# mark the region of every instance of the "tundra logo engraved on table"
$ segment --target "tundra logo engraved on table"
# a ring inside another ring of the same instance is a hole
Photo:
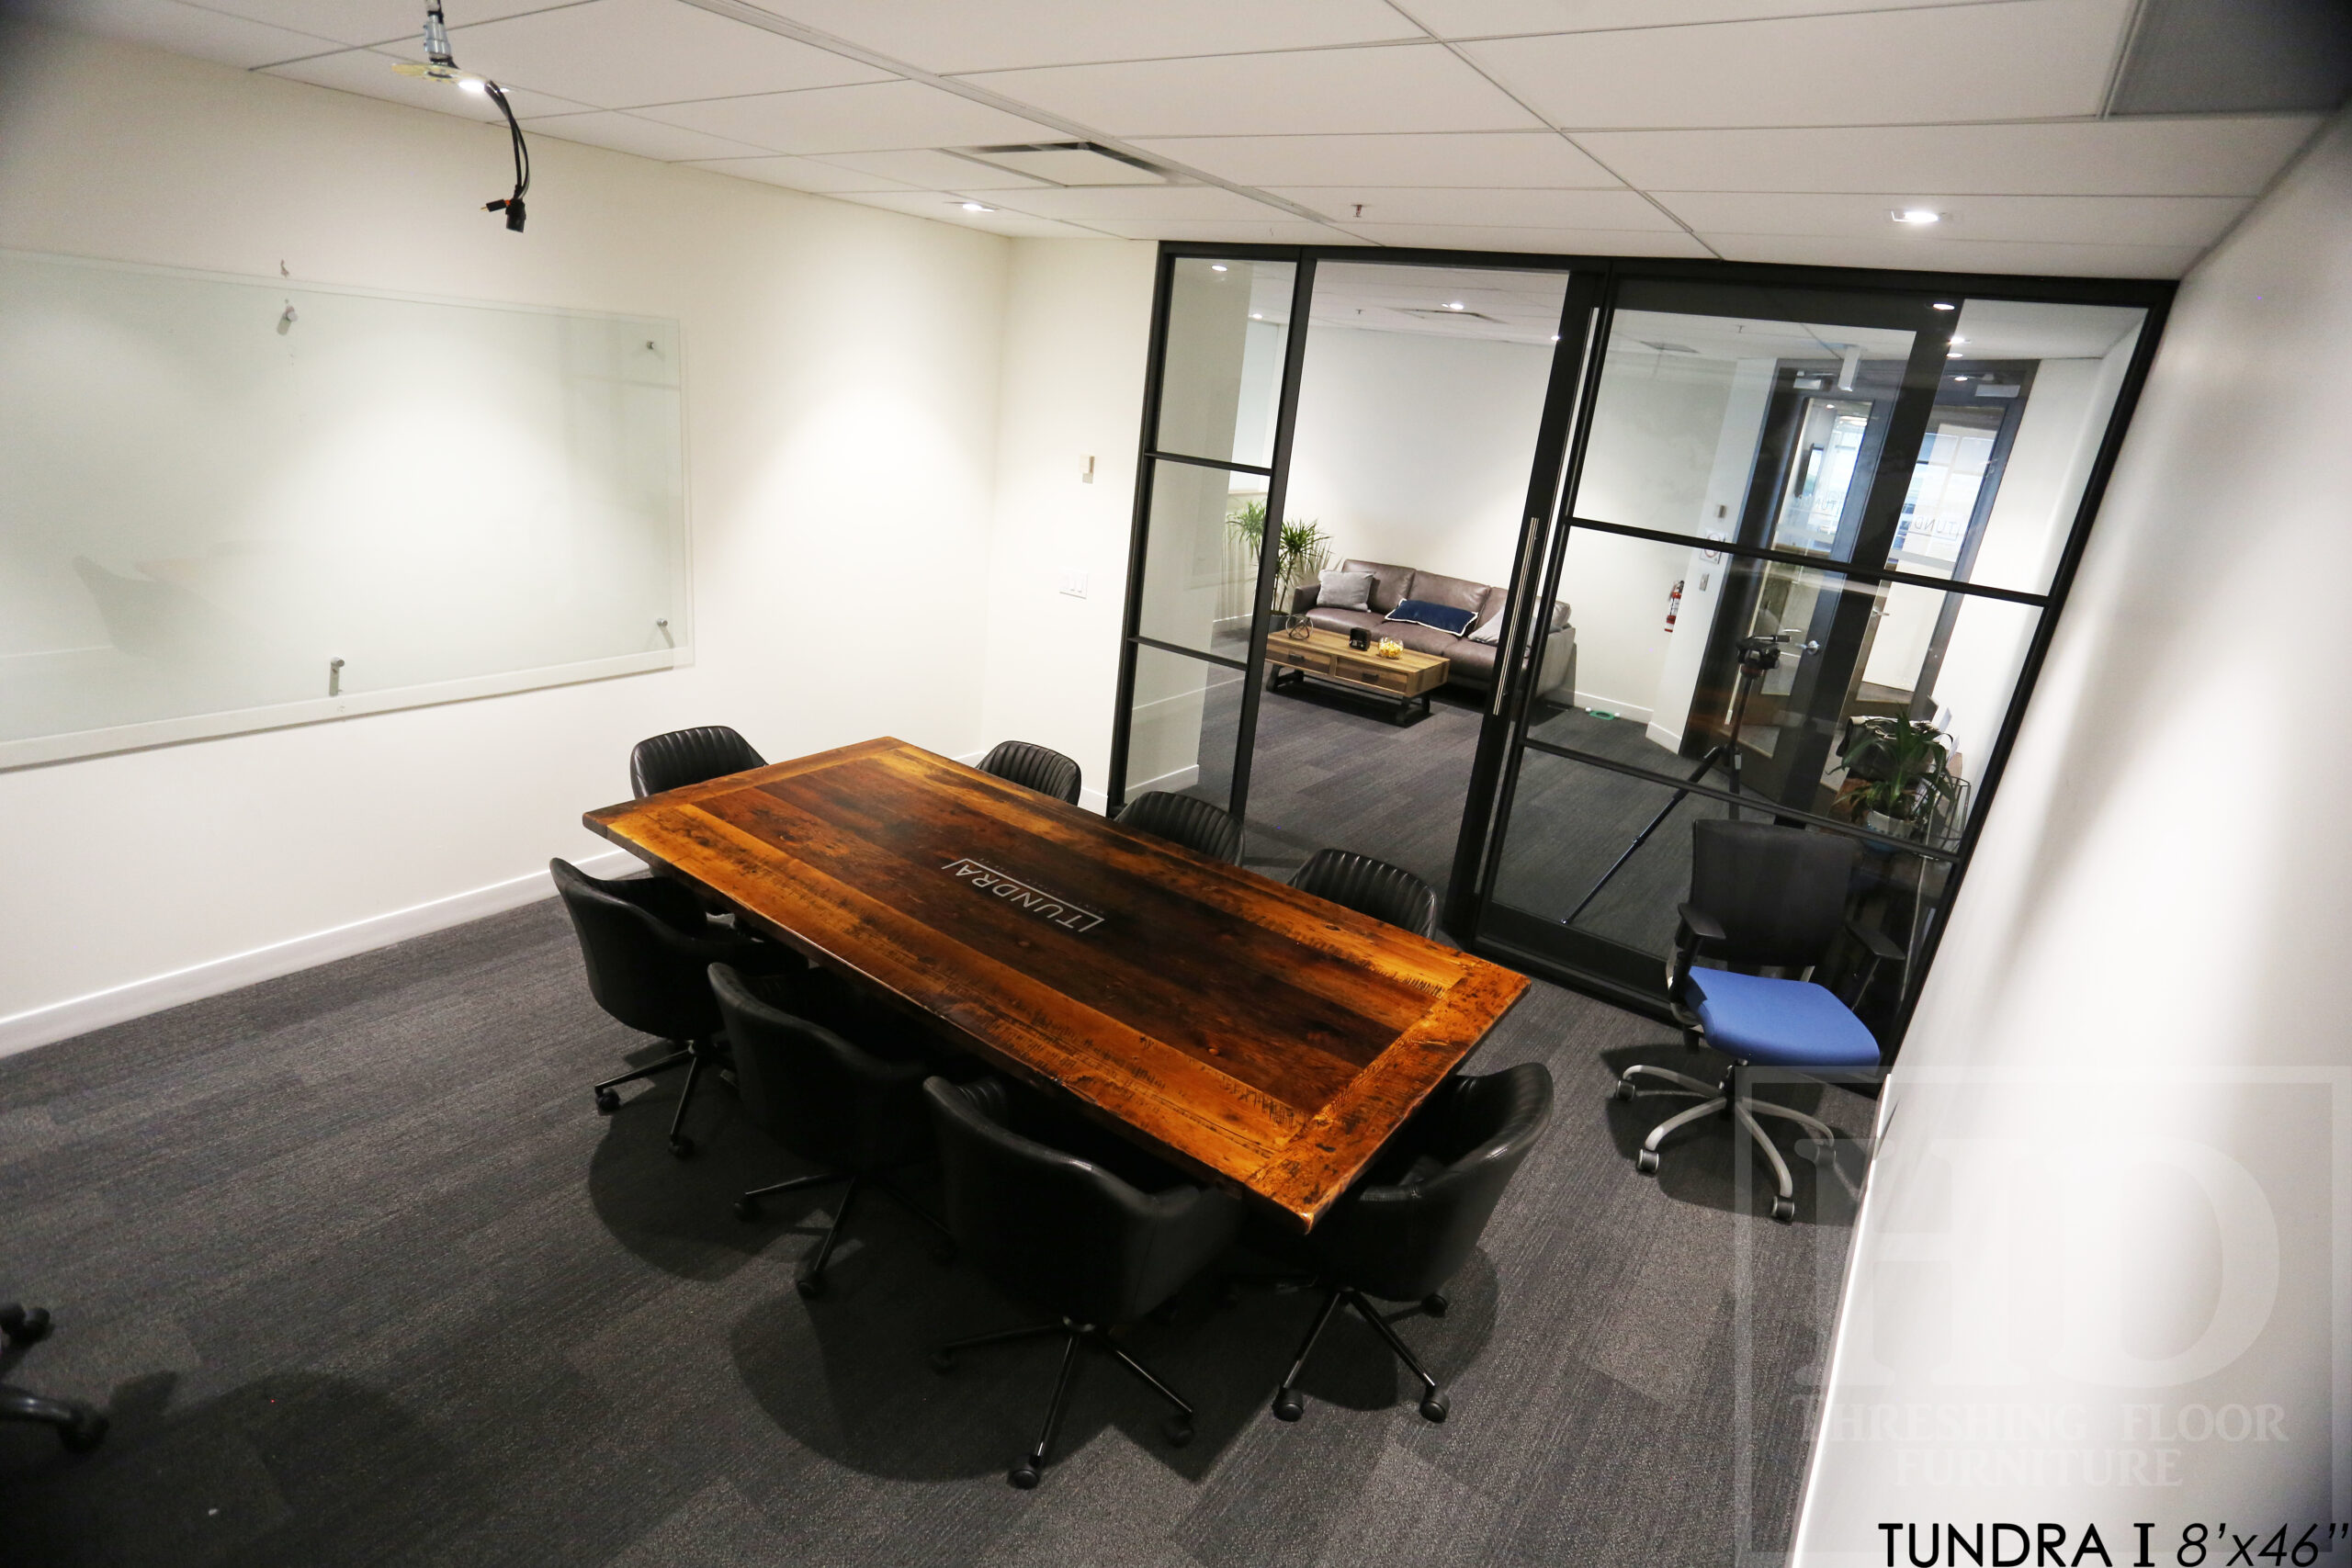
[[[943,868],[968,884],[1074,932],[1088,932],[1102,923],[1104,917],[966,857],[947,863]]]

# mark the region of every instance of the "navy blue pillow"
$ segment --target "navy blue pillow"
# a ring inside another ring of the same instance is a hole
[[[1476,618],[1476,611],[1408,598],[1385,618],[1391,621],[1406,621],[1422,625],[1459,637],[1468,630]]]

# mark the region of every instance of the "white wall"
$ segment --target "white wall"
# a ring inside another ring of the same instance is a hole
[[[664,315],[683,322],[698,662],[691,669],[0,773],[0,811],[13,825],[0,882],[0,1044],[26,1044],[401,932],[394,912],[452,899],[409,919],[431,922],[543,892],[546,858],[598,852],[578,814],[626,795],[627,748],[639,736],[695,722],[730,722],[779,758],[888,732],[957,755],[982,741],[984,619],[1000,439],[998,407],[1009,241],[556,141],[537,141],[529,232],[514,236],[480,206],[508,176],[503,130],[78,35],[33,35],[40,59],[8,81],[0,143],[0,244],[21,249],[276,276],[476,299]],[[1107,411],[1080,446],[1112,460],[1094,492],[1119,496],[1134,417]],[[1101,725],[1109,701],[1074,698]]]
[[[1331,537],[1333,564],[1350,557],[1399,564],[1489,584],[1507,582],[1512,571],[1534,445],[1552,361],[1550,346],[1317,325],[1309,326],[1285,513],[1319,523]]]
[[[985,615],[987,633],[981,745],[1015,738],[1050,746],[1080,762],[1090,808],[1102,809],[1111,742],[1156,252],[1150,243],[1026,241],[1014,243],[1007,311],[993,544],[984,604],[976,603],[967,621]],[[1060,591],[1071,572],[1083,576],[1084,598]],[[1080,478],[1089,455],[1096,464],[1091,485]]]
[[[2041,683],[1881,1111],[1883,1136],[1844,1286],[1826,1421],[1807,1488],[1796,1556],[1806,1564],[1886,1562],[1882,1523],[1940,1520],[2064,1522],[2071,1562],[2090,1522],[2118,1563],[2139,1560],[2132,1522],[2151,1521],[2155,1562],[2172,1562],[2189,1523],[2267,1533],[2352,1514],[2352,975],[2342,959],[2352,908],[2352,847],[2324,781],[2352,772],[2338,615],[2312,610],[2352,570],[2352,119],[2344,118],[2184,285]]]

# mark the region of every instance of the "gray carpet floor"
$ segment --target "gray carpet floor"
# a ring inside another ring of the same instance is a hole
[[[1450,1421],[1423,1423],[1385,1351],[1361,1324],[1337,1323],[1305,1379],[1306,1420],[1284,1426],[1265,1406],[1314,1305],[1307,1295],[1194,1291],[1173,1323],[1138,1326],[1129,1342],[1201,1407],[1199,1439],[1181,1451],[1161,1445],[1150,1396],[1104,1364],[1088,1366],[1044,1487],[1024,1495],[1001,1480],[1043,1411],[1057,1351],[1043,1342],[973,1355],[946,1378],[926,1365],[929,1345],[1030,1315],[930,1249],[917,1222],[874,1202],[836,1259],[827,1299],[803,1302],[790,1277],[833,1200],[822,1191],[739,1223],[730,1195],[797,1169],[744,1121],[724,1085],[707,1086],[693,1120],[706,1153],[680,1164],[663,1147],[674,1078],[597,1117],[587,1086],[647,1048],[593,1005],[560,907],[550,901],[0,1061],[0,1293],[52,1308],[53,1337],[0,1359],[8,1382],[103,1403],[116,1426],[98,1453],[66,1457],[45,1430],[0,1427],[0,1562],[33,1565],[211,1564],[1075,1565],[1722,1563],[1785,1549],[1860,1160],[1821,1173],[1800,1160],[1800,1223],[1772,1225],[1719,1123],[1674,1145],[1659,1179],[1634,1175],[1628,1154],[1664,1104],[1617,1105],[1604,1092],[1623,1063],[1686,1055],[1657,1025],[1541,985],[1480,1050],[1474,1067],[1543,1060],[1558,1085],[1556,1117],[1456,1282],[1450,1314],[1398,1322],[1453,1392]],[[1791,1088],[1787,1095],[1859,1133],[1869,1107],[1840,1090]]]

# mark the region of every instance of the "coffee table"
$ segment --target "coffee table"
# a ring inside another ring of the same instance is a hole
[[[1268,687],[1275,692],[1313,681],[1395,701],[1397,706],[1392,721],[1402,727],[1417,707],[1425,716],[1430,707],[1429,694],[1449,679],[1450,660],[1408,649],[1395,659],[1384,659],[1372,649],[1353,650],[1344,634],[1315,626],[1305,639],[1295,638],[1288,631],[1275,631],[1267,638]]]

